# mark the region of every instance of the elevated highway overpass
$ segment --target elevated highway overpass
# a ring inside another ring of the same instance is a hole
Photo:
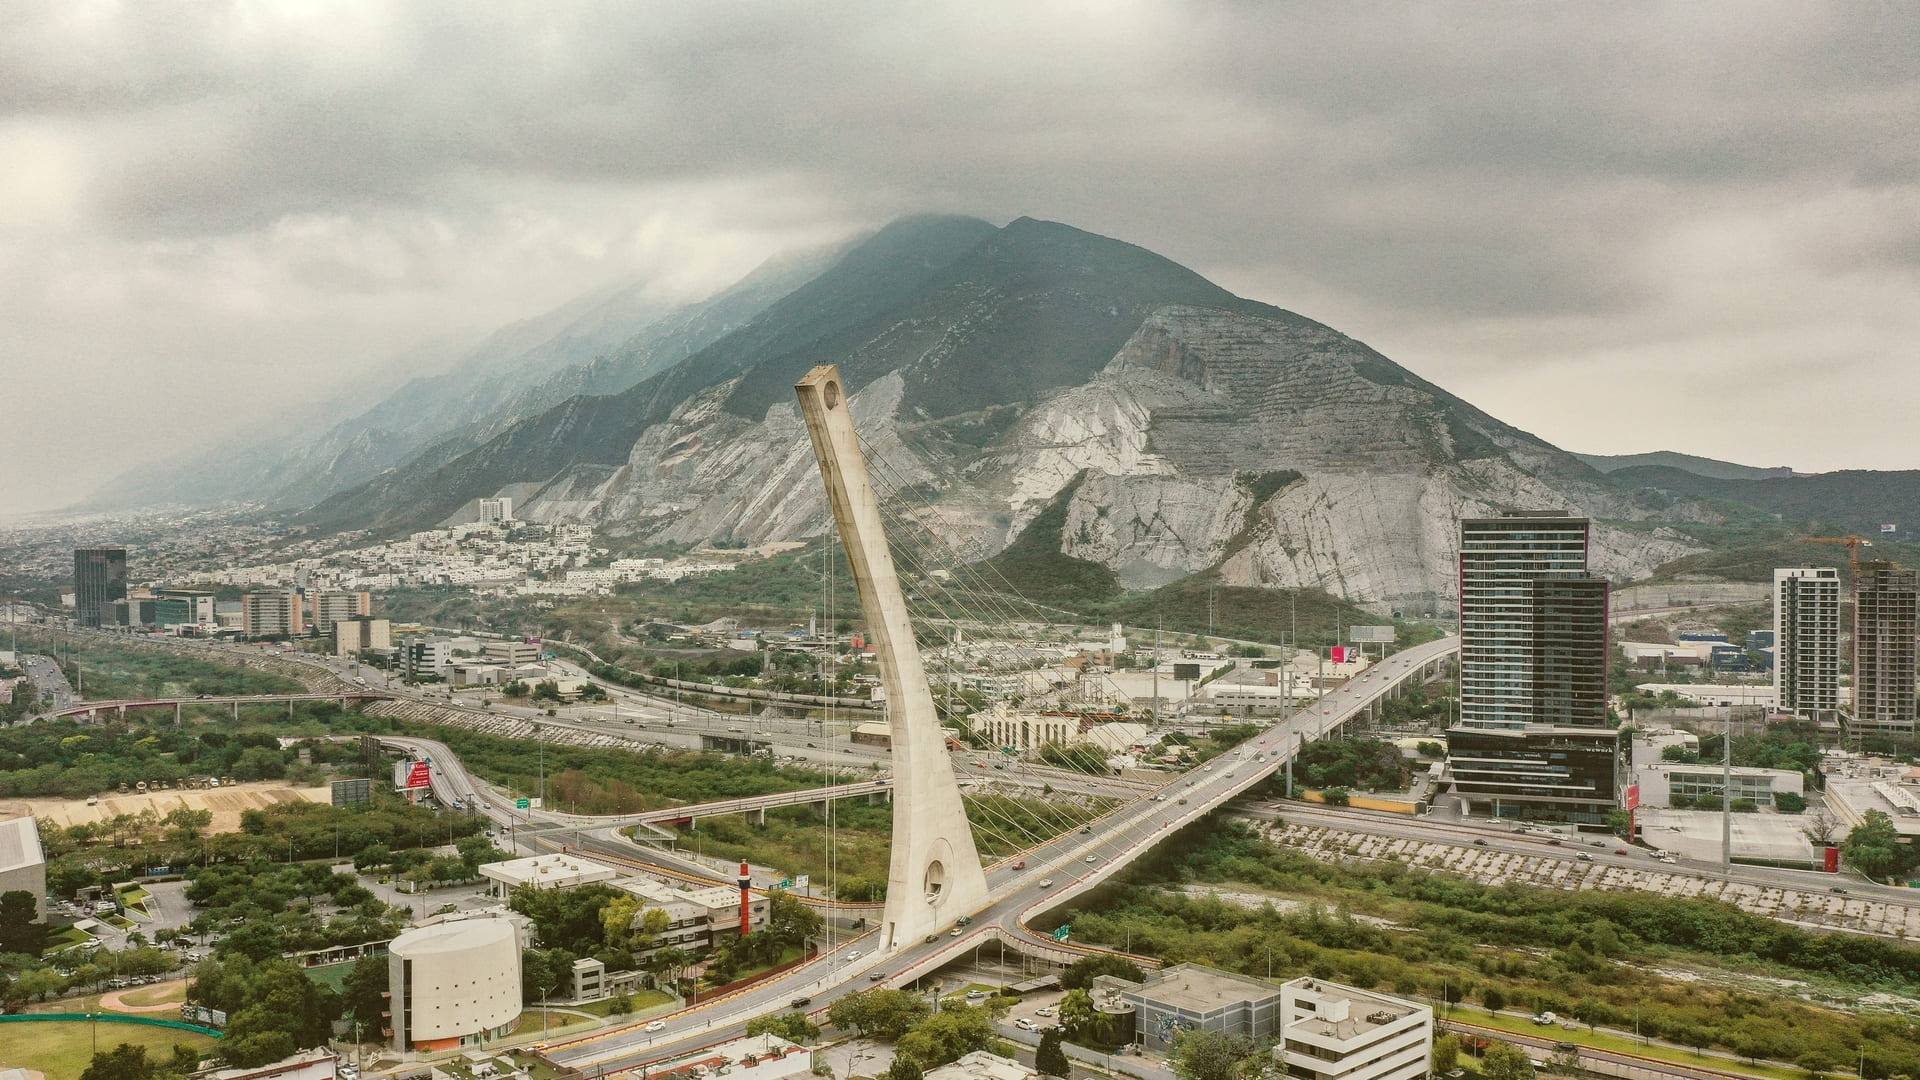
[[[748,1018],[788,1008],[804,997],[806,1010],[818,1014],[839,997],[881,985],[901,986],[947,965],[982,944],[996,940],[1030,955],[1069,963],[1096,950],[1029,930],[1029,922],[1095,889],[1169,837],[1264,782],[1290,761],[1303,743],[1338,731],[1351,722],[1374,715],[1386,698],[1433,676],[1442,662],[1457,650],[1457,638],[1446,638],[1387,657],[1367,678],[1355,679],[1285,721],[1270,726],[1242,745],[1243,755],[1226,755],[1200,770],[1183,774],[1151,795],[1116,809],[1082,831],[1062,835],[986,869],[991,902],[960,925],[882,955],[871,951],[878,936],[871,932],[841,943],[806,965],[719,999],[698,1004],[667,1019],[666,1030],[649,1034],[640,1023],[554,1042],[543,1052],[558,1065],[612,1075],[741,1034]]]

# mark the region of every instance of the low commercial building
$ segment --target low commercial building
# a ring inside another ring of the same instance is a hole
[[[513,640],[498,641],[489,639],[482,645],[483,655],[489,660],[505,666],[512,666],[534,663],[541,659],[542,643]]]
[[[22,816],[0,821],[0,894],[12,891],[27,891],[34,897],[38,919],[45,919],[46,869],[44,853],[40,842],[36,820],[31,816]]]
[[[515,888],[524,885],[540,888],[569,889],[588,884],[610,882],[619,876],[614,868],[569,854],[555,855],[551,854],[484,864],[478,868],[481,876],[489,881],[488,895],[504,898]]]
[[[1601,825],[1618,803],[1620,784],[1618,731],[1606,728],[1530,725],[1518,728],[1479,728],[1458,725],[1449,731],[1447,766],[1454,790],[1471,813],[1510,819],[1525,819]]]
[[[1433,1013],[1427,1005],[1311,978],[1299,978],[1282,985],[1283,1038],[1273,1051],[1275,1062],[1290,1076],[1302,1080],[1418,1080],[1429,1073],[1433,1043]]]
[[[1674,762],[1661,762],[1649,767],[1634,769],[1634,782],[1638,785],[1640,805],[1661,808],[1675,807],[1677,795],[1681,807],[1707,800],[1719,807],[1726,785],[1722,766],[1714,763],[1685,764]],[[1734,766],[1731,770],[1732,799],[1749,799],[1759,806],[1773,806],[1776,794],[1805,799],[1804,775],[1799,771]]]
[[[702,1076],[729,1076],[759,1080],[779,1080],[811,1074],[813,1067],[812,1053],[802,1046],[771,1034],[743,1038],[693,1051],[683,1057],[650,1063],[645,1070],[651,1075],[663,1077]]]
[[[1199,1030],[1219,1032],[1259,1041],[1279,1035],[1282,1011],[1282,988],[1261,980],[1191,963],[1171,966],[1149,975],[1145,982],[1137,984],[1110,978],[1111,986],[1096,985],[1096,998],[1103,989],[1132,1008],[1135,1040],[1159,1052],[1169,1048],[1179,1033]]]
[[[392,1044],[399,1051],[439,1051],[474,1045],[511,1033],[521,1015],[521,936],[513,922],[504,918],[479,918],[414,928],[396,938],[389,944]]]
[[[402,640],[399,650],[399,660],[403,677],[409,681],[431,676],[444,679],[450,675],[453,662],[453,645],[450,639],[442,637],[413,637]]]
[[[635,877],[615,880],[613,886],[636,896],[645,903],[635,915],[635,927],[639,926],[649,908],[659,908],[665,912],[669,921],[667,929],[658,936],[653,951],[671,946],[697,954],[709,950],[716,944],[740,936],[740,889],[725,885],[681,889],[652,879]],[[758,931],[766,925],[768,914],[768,897],[750,892],[748,903],[750,931]]]
[[[923,1074],[923,1080],[1035,1080],[1039,1075],[1037,1071],[1013,1060],[983,1051],[975,1051],[964,1055],[955,1062],[927,1070]]]

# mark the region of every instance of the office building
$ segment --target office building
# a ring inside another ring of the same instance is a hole
[[[356,656],[368,651],[384,653],[392,649],[390,621],[383,618],[358,617],[337,621],[333,626],[336,656]]]
[[[451,639],[443,637],[427,637],[413,636],[402,639],[399,650],[400,666],[403,678],[409,681],[430,677],[445,680],[451,673],[453,662],[453,648]]]
[[[157,615],[157,600],[151,596],[131,596],[101,604],[100,625],[104,627],[141,627],[154,625]]]
[[[1460,725],[1469,728],[1521,728],[1529,724],[1605,727],[1607,719],[1607,582],[1587,574],[1588,520],[1552,511],[1532,511],[1461,521],[1459,586],[1461,600]]]
[[[301,597],[297,592],[252,592],[243,595],[240,627],[243,635],[249,637],[293,637],[302,635],[306,630]]]
[[[1712,810],[1721,807],[1726,784],[1723,764],[1712,762],[1690,764],[1662,761],[1634,769],[1633,780],[1639,790],[1639,806],[1656,808],[1695,807]],[[1731,768],[1731,799],[1751,800],[1756,807],[1769,808],[1776,805],[1775,795],[1805,798],[1804,774],[1799,771],[1737,766]]]
[[[1132,1012],[1134,1039],[1146,1046],[1164,1053],[1181,1033],[1202,1030],[1240,1036],[1256,1043],[1280,1033],[1282,991],[1278,986],[1251,977],[1187,962],[1150,973],[1142,984],[1107,976],[1095,981],[1096,1010],[1118,1018]]]
[[[96,547],[74,549],[75,606],[77,619],[83,626],[97,627],[102,624],[103,608],[127,597],[127,557],[125,548]]]
[[[1774,571],[1775,658],[1774,681],[1777,709],[1798,717],[1818,721],[1835,721],[1838,715],[1840,610],[1842,595],[1840,578],[1836,568],[1780,568]]]
[[[215,611],[216,593],[210,590],[188,589],[162,589],[156,595],[154,606],[154,624],[163,627],[186,625],[214,625],[216,621]]]
[[[540,642],[531,642],[519,640],[488,640],[482,647],[483,654],[488,660],[509,666],[535,663],[540,660],[543,646]]]
[[[324,636],[332,636],[337,623],[345,620],[371,617],[371,597],[368,591],[331,591],[313,593],[308,598],[311,610],[311,627],[315,633]]]
[[[1447,764],[1454,790],[1469,813],[1511,819],[1543,820],[1595,825],[1605,823],[1608,812],[1617,806],[1619,737],[1615,729],[1586,727],[1550,727],[1535,725],[1520,729],[1455,727],[1449,731]]]
[[[1853,645],[1854,650],[1852,728],[1858,734],[1914,734],[1916,723],[1916,636],[1920,634],[1920,571],[1899,568],[1887,561],[1861,562],[1855,569],[1856,597]]]
[[[1274,1061],[1290,1076],[1302,1080],[1417,1080],[1428,1075],[1433,1047],[1433,1013],[1427,1005],[1311,978],[1299,978],[1281,986],[1283,1023],[1282,1040],[1273,1050]]]
[[[587,884],[611,882],[619,875],[614,868],[569,854],[550,854],[484,864],[478,868],[481,876],[489,881],[488,896],[507,899],[514,888],[525,886],[566,890]]]
[[[742,921],[742,898],[740,888],[723,885],[679,888],[652,879],[635,877],[612,881],[612,886],[635,896],[642,901],[642,907],[634,916],[634,927],[639,927],[648,909],[660,908],[668,918],[668,927],[656,937],[654,946],[644,954],[649,956],[663,948],[672,947],[701,956],[717,945],[739,937]],[[749,893],[747,900],[747,915],[750,932],[763,929],[767,923],[769,902],[765,895]]]
[[[391,999],[392,1046],[399,1051],[438,1051],[473,1045],[511,1033],[521,1014],[521,936],[513,922],[505,918],[477,918],[418,927],[402,934],[390,942],[388,959]]]

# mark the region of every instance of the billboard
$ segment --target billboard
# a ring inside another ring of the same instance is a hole
[[[1194,681],[1200,678],[1200,665],[1196,663],[1174,663],[1173,668],[1173,678],[1179,680]]]
[[[370,802],[371,794],[371,779],[350,779],[346,780],[333,781],[331,785],[331,804],[336,807],[364,805]]]
[[[1337,664],[1359,659],[1359,650],[1350,646],[1331,646],[1330,651],[1330,661]]]
[[[1396,639],[1395,626],[1390,625],[1354,625],[1349,628],[1349,641],[1353,643],[1393,643]]]
[[[425,788],[431,786],[430,763],[424,760],[418,760],[410,763],[404,787],[411,788]]]
[[[1638,784],[1626,787],[1624,803],[1624,809],[1631,811],[1637,808],[1640,804],[1640,789]]]

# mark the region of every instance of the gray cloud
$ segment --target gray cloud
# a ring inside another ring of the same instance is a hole
[[[669,296],[698,296],[772,251],[924,209],[1052,217],[1158,249],[1244,293],[1330,321],[1514,422],[1576,448],[1740,453],[1764,417],[1768,452],[1804,467],[1914,464],[1891,419],[1920,399],[1911,357],[1920,255],[1919,14],[1899,4],[1454,5],[1082,4],[345,5],[89,7],[49,2],[11,8],[0,54],[0,373],[31,410],[54,411],[72,378],[104,378],[127,391],[92,405],[104,426],[137,424],[156,395],[206,395],[260,411],[304,400],[425,341],[478,334],[596,284],[638,272]],[[0,453],[21,464],[0,486],[19,505],[52,505],[153,451],[90,438],[56,453],[19,431],[0,434]],[[1840,369],[1886,380],[1876,417],[1840,439],[1793,405],[1806,389],[1748,385],[1744,371],[1819,382]],[[1684,430],[1643,420],[1609,424],[1590,404],[1644,402],[1648,371],[1700,400]],[[182,447],[213,438],[210,423],[178,434]],[[1555,394],[1589,405],[1557,417]]]

